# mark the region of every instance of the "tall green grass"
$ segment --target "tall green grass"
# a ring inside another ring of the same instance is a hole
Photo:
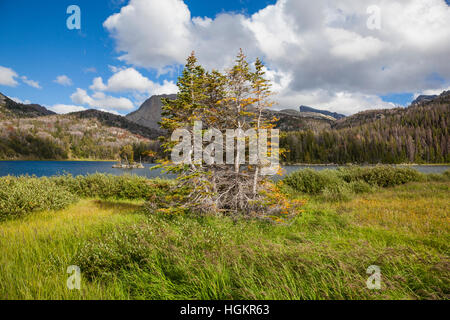
[[[283,180],[285,184],[294,190],[294,191],[310,195],[320,195],[322,199],[335,201],[351,199],[355,194],[369,193],[379,188],[386,188],[401,185],[412,182],[427,181],[450,181],[450,174],[446,173],[442,174],[422,174],[415,170],[410,168],[401,168],[389,166],[376,166],[374,167],[346,167],[335,170],[328,170],[318,171],[310,169],[300,170],[290,174]]]
[[[149,211],[143,200],[136,200],[151,193],[163,196],[169,191],[171,182],[155,181],[132,177],[121,178],[101,175],[92,177],[20,178],[2,178],[4,195],[18,203],[29,197],[45,197],[44,188],[53,188],[74,200],[74,196],[84,198],[74,205],[63,201],[42,205],[18,214],[22,218],[0,222],[0,299],[448,299],[450,294],[449,247],[450,239],[449,214],[450,174],[426,176],[408,172],[376,169],[376,173],[350,169],[329,172],[302,171],[289,176],[284,182],[293,191],[291,197],[309,197],[309,202],[303,212],[288,225],[276,225],[262,221],[189,215],[181,216],[168,216]],[[71,292],[66,286],[68,265],[79,265],[82,273],[82,288]],[[380,266],[382,273],[382,290],[370,290],[366,287],[367,269],[371,265]],[[341,197],[343,192],[331,188],[345,186],[351,195],[346,202],[335,202],[336,196]],[[24,189],[34,186],[42,193],[34,196]],[[16,193],[7,187],[18,185]],[[129,197],[135,200],[125,200],[120,197]]]
[[[447,299],[450,292],[448,257],[450,239],[448,222],[449,182],[422,182],[380,190],[376,193],[358,195],[349,202],[324,202],[312,198],[302,214],[289,225],[276,225],[254,220],[236,220],[214,217],[179,216],[171,217],[149,213],[143,206],[144,201],[116,200],[84,200],[63,210],[34,213],[26,217],[0,223],[0,298],[5,299]],[[371,264],[380,266],[382,274],[382,290],[370,290],[366,287],[367,269]],[[82,274],[81,290],[70,291],[66,286],[68,265],[80,265]]]
[[[133,175],[116,176],[100,173],[91,175],[74,177],[70,175],[65,175],[50,178],[57,185],[66,188],[71,192],[76,195],[83,198],[121,199],[130,199],[135,200],[144,199],[148,199],[153,196],[162,196],[170,189],[171,181],[159,179],[150,180],[144,177]]]
[[[76,195],[74,195],[66,188],[58,186],[49,178],[23,177],[14,177],[9,176],[0,178],[0,220],[3,219],[20,217],[33,212],[48,210],[56,210],[64,208],[78,200]]]
[[[92,198],[124,200],[147,200],[153,198],[162,198],[168,193],[173,182],[159,179],[150,180],[144,177],[134,176],[117,176],[102,174],[95,174],[91,175],[74,177],[70,175],[39,178],[27,176],[16,177],[10,176],[0,178],[0,219],[15,218],[20,217],[35,212],[47,210],[57,210],[65,208],[69,205],[78,201],[79,198]]]
[[[445,299],[449,292],[449,271],[447,267],[448,249],[448,227],[444,223],[448,201],[444,197],[448,192],[448,184],[422,184],[413,189],[380,190],[380,193],[370,195],[372,206],[365,206],[368,216],[383,206],[383,199],[388,197],[393,211],[383,222],[392,224],[392,229],[386,228],[376,220],[361,224],[356,218],[358,207],[346,214],[336,212],[342,208],[320,202],[312,202],[301,216],[289,226],[275,225],[258,221],[232,220],[227,218],[150,215],[147,221],[115,229],[108,233],[94,238],[84,244],[74,257],[73,263],[79,265],[89,281],[100,281],[105,284],[115,283],[127,288],[131,297],[141,299]],[[366,286],[367,268],[372,265],[380,266],[382,273],[382,290],[369,290]],[[419,205],[420,210],[410,223],[402,225],[397,222],[397,216],[402,217]],[[423,211],[422,203],[435,207],[435,211]],[[405,197],[414,197],[415,201],[406,202]],[[357,200],[365,198],[357,198],[348,204],[348,208]]]

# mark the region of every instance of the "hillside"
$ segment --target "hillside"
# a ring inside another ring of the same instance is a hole
[[[358,113],[338,120],[331,126],[335,129],[351,128],[374,122],[378,120],[382,120],[386,118],[401,116],[405,115],[410,108],[429,105],[432,106],[442,104],[448,104],[450,99],[450,91],[445,91],[439,95],[429,96],[422,95],[412,102],[409,108],[397,108],[389,109],[369,110]]]
[[[351,116],[340,119],[333,123],[332,128],[337,129],[350,128],[359,126],[379,120],[385,119],[387,117],[391,116],[400,115],[404,112],[405,108],[395,108],[393,109],[380,109],[363,111]]]
[[[288,133],[282,138],[281,145],[290,151],[284,160],[288,162],[305,163],[450,163],[450,92],[446,91],[434,99],[402,109],[380,110],[368,111],[337,121],[331,130],[326,130],[318,133],[310,130],[306,131]]]
[[[122,116],[112,114],[107,112],[104,112],[97,110],[92,109],[90,110],[72,113],[71,115],[79,119],[95,119],[99,122],[104,126],[120,128],[128,131],[133,134],[141,136],[148,139],[155,140],[161,135],[161,131],[159,129],[154,129],[143,126],[131,121],[126,118]]]
[[[106,125],[97,119],[92,117],[82,118],[78,115],[55,115],[37,118],[15,119],[4,120],[0,121],[0,159],[49,159],[53,160],[76,159],[116,159],[123,145],[134,145],[135,149],[157,149],[157,143],[149,139],[125,129]]]
[[[282,131],[287,131],[310,130],[319,131],[331,128],[331,126],[336,119],[331,116],[323,114],[319,112],[302,112],[292,109],[287,109],[279,111],[271,110],[266,113],[270,118],[274,116],[279,119],[276,127]],[[127,119],[133,122],[146,127],[154,129],[159,129],[159,124],[162,112],[162,103],[161,99],[176,99],[177,95],[173,94],[174,95],[159,95],[153,96],[144,102],[138,110],[131,113],[126,116]]]
[[[39,105],[34,104],[26,105],[17,103],[0,93],[0,159],[46,159],[53,160],[76,159],[113,159],[117,158],[121,148],[125,145],[133,145],[135,150],[138,154],[145,150],[158,150],[158,143],[154,141],[161,135],[159,131],[144,127],[134,123],[123,117],[95,110],[91,110],[64,115],[58,115]]]
[[[34,118],[42,116],[54,115],[55,113],[37,104],[27,104],[29,105],[17,103],[4,95],[0,93],[0,115],[0,119],[11,118]]]
[[[276,117],[278,120],[276,124],[276,128],[284,132],[287,132],[303,130],[311,130],[315,132],[319,132],[328,129],[330,129],[335,120],[334,118],[321,114],[317,113],[305,112],[299,112],[295,110],[291,109],[287,109],[279,111],[270,111],[266,113],[271,117]]]
[[[300,112],[305,113],[316,113],[332,117],[337,120],[347,117],[345,115],[334,112],[327,111],[325,110],[321,110],[306,106],[300,106]]]
[[[63,115],[58,115],[37,104],[26,105],[17,103],[0,93],[0,159],[47,159],[52,160],[57,159],[61,160],[68,159],[116,159],[123,145],[133,145],[137,155],[146,150],[158,151],[157,138],[161,135],[160,131],[142,126],[128,120],[124,117],[96,110],[90,110]]]

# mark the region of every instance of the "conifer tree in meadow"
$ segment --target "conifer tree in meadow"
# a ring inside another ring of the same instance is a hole
[[[267,172],[272,171],[279,172],[278,158],[278,140],[270,134],[276,120],[269,117],[266,109],[271,107],[271,84],[265,77],[265,67],[259,58],[252,66],[248,63],[242,49],[238,55],[234,66],[223,73],[216,70],[207,71],[198,64],[194,52],[189,58],[178,83],[179,92],[176,100],[164,100],[161,128],[165,129],[170,135],[162,138],[162,147],[169,156],[179,152],[178,147],[182,146],[182,161],[173,161],[172,157],[164,161],[161,165],[168,172],[178,174],[177,185],[178,190],[185,190],[184,197],[173,199],[162,210],[170,213],[189,210],[191,212],[253,216],[282,221],[298,213],[299,202],[291,203],[282,195],[277,186],[270,182]],[[183,137],[176,134],[183,131]]]

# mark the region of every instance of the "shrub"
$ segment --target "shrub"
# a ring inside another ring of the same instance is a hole
[[[129,175],[123,176],[117,176],[102,174],[92,174],[94,175],[72,177],[71,175],[61,176],[51,178],[57,185],[66,187],[73,193],[81,197],[90,198],[96,197],[104,199],[148,199],[155,196],[157,197],[165,195],[173,182],[158,179],[150,180],[144,177],[134,176]]]
[[[352,192],[356,194],[360,194],[367,193],[371,192],[373,189],[373,187],[364,181],[356,180],[358,181],[353,181],[349,183],[349,187]]]
[[[297,171],[287,176],[284,180],[284,182],[295,190],[299,192],[310,194],[319,194],[328,186],[333,185],[337,185],[342,183],[335,171],[327,170],[321,171],[317,171],[310,169],[306,169]]]
[[[59,186],[48,178],[40,178],[24,176],[20,177],[8,177],[0,178],[0,219],[22,216],[34,212],[45,210],[57,210],[62,209],[77,201],[77,197],[72,194],[67,188]]]
[[[344,183],[338,184],[331,184],[325,187],[323,191],[322,192],[322,196],[325,200],[330,201],[347,201],[351,198],[352,192],[351,188],[350,188],[349,184],[342,182]]]
[[[315,171],[310,169],[300,170],[288,175],[283,181],[290,187],[298,192],[314,195],[322,195],[325,199],[333,201],[339,201],[349,199],[352,193],[357,194],[371,192],[374,187],[389,187],[426,179],[436,179],[432,176],[428,177],[413,169],[407,168],[397,168],[390,166],[378,166],[376,167],[352,167],[340,168],[337,170],[331,170]]]
[[[108,233],[100,238],[86,242],[77,253],[74,258],[74,263],[83,270],[83,275],[92,280],[95,277],[107,277],[121,270],[126,270],[135,267],[143,267],[150,261],[153,245],[146,240],[151,238],[151,229],[144,224],[139,225],[134,225],[126,227],[120,227]]]
[[[450,180],[450,169],[446,170],[443,174],[446,178]]]
[[[343,180],[349,183],[356,181],[363,181],[372,186],[388,187],[405,184],[409,182],[420,181],[422,180],[422,175],[416,170],[408,168],[397,168],[390,166],[377,166],[375,167],[357,167],[339,168],[338,173]]]

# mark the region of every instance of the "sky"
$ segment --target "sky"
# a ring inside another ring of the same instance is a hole
[[[252,62],[259,56],[266,64],[266,75],[272,82],[278,109],[293,108],[306,105],[349,115],[363,110],[406,106],[419,94],[436,94],[450,88],[450,0],[316,0],[219,0],[215,1],[193,0],[68,0],[0,0],[0,45],[0,92],[19,102],[41,104],[58,113],[64,113],[92,108],[124,115],[135,110],[153,94],[176,93],[176,82],[185,60],[191,51],[195,51],[201,64],[207,68],[225,70],[230,67],[240,47]],[[69,29],[66,22],[71,15],[67,10],[73,4],[80,8],[80,29]]]

